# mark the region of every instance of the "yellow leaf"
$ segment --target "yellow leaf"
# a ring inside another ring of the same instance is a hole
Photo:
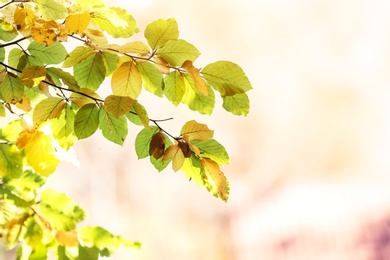
[[[36,125],[38,125],[45,121],[49,119],[56,118],[60,117],[61,113],[65,106],[65,102],[62,98],[56,97],[51,97],[41,100],[35,107],[33,113],[33,120]]]
[[[129,96],[133,99],[137,98],[141,92],[142,88],[142,77],[135,63],[131,61],[123,63],[112,75],[111,84],[112,90],[114,95],[123,96]]]
[[[201,161],[202,168],[204,169],[204,173],[203,178],[206,183],[209,184],[207,188],[208,188],[211,193],[215,196],[220,198],[225,201],[227,201],[229,194],[229,189],[227,180],[225,176],[221,170],[220,169],[218,164],[214,161],[208,158],[202,158]]]
[[[58,243],[63,246],[69,247],[73,247],[78,246],[79,242],[78,241],[77,232],[75,231],[56,231],[55,238]]]
[[[160,158],[164,155],[165,145],[166,141],[164,136],[162,132],[160,131],[159,131],[153,135],[150,142],[149,151],[150,155],[154,157],[157,161]]]
[[[54,155],[55,151],[52,144],[52,140],[50,136],[46,135],[40,131],[35,131],[30,138],[24,148],[25,154],[27,158],[27,161],[32,168],[39,174],[44,176],[48,176],[55,171],[56,168],[59,163],[59,159]]]
[[[186,70],[191,78],[194,80],[195,86],[199,91],[201,93],[205,96],[209,96],[208,89],[204,80],[201,76],[200,73],[198,69],[194,67],[192,61],[191,61],[188,60],[183,63],[182,68]]]
[[[104,106],[105,110],[109,112],[114,116],[117,118],[129,112],[133,106],[135,100],[131,99],[130,97],[122,96],[108,95],[110,96],[107,96],[104,102]]]
[[[181,135],[184,136],[186,135],[189,141],[197,141],[208,140],[212,139],[214,131],[209,129],[207,125],[198,123],[194,120],[191,120],[184,125],[181,130]]]
[[[46,71],[45,67],[41,66],[26,66],[28,67],[24,68],[20,76],[21,79],[24,85],[30,88],[31,88],[37,85],[43,81],[46,77]]]
[[[52,44],[57,41],[57,37],[60,33],[60,29],[58,24],[54,21],[50,20],[36,19],[31,29],[31,35],[34,40],[38,43],[44,43],[48,46]]]
[[[20,149],[24,148],[31,138],[32,135],[34,131],[23,131],[21,132],[20,132],[16,140],[16,146]]]
[[[185,157],[183,153],[178,144],[179,143],[177,143],[168,147],[165,151],[162,161],[163,163],[171,158],[172,158],[172,167],[175,172],[176,172],[183,166],[185,159]]]
[[[28,36],[30,33],[31,28],[34,22],[37,18],[37,17],[34,11],[33,12],[30,8],[23,6],[25,5],[18,5],[15,11],[14,16],[14,22],[19,32],[24,36]]]
[[[82,34],[89,24],[89,23],[91,19],[89,12],[85,11],[86,12],[79,13],[75,13],[71,14],[66,18],[65,23],[65,27],[70,34]]]

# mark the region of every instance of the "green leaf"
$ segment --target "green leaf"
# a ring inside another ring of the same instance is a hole
[[[15,145],[1,144],[0,145],[0,176],[5,177],[15,178],[19,178],[21,176],[23,167],[23,161],[19,151],[18,152]]]
[[[128,38],[138,32],[139,30],[134,19],[132,15],[131,15],[124,9],[117,7],[111,7],[100,11],[94,12],[91,16],[93,22],[97,24],[100,28],[116,38]]]
[[[81,61],[86,59],[90,56],[96,52],[92,49],[93,48],[82,46],[78,46],[71,52],[70,52],[64,61],[63,65],[61,65],[65,68],[73,67]]]
[[[86,226],[78,229],[78,235],[80,242],[80,244],[86,247],[91,248],[97,248],[106,256],[110,256],[112,252],[116,251],[121,245],[134,247],[135,242],[125,240],[125,239],[119,236],[114,235],[105,229],[101,227],[95,226]]]
[[[50,67],[46,69],[47,74],[50,76],[53,81],[57,86],[61,86],[62,85],[60,81],[58,80],[61,80],[63,84],[67,85],[70,89],[74,90],[78,90],[79,88],[75,79],[73,75],[61,69],[61,68]]]
[[[5,117],[6,116],[6,112],[5,108],[3,104],[0,104],[0,117]]]
[[[133,108],[135,112],[140,120],[140,121],[145,128],[148,129],[150,128],[149,123],[150,119],[149,118],[146,110],[144,106],[143,106],[136,100],[133,105]]]
[[[136,65],[133,61],[129,61],[124,63],[116,70],[112,76],[111,83],[112,90],[114,95],[123,96],[128,96],[135,100],[141,92],[142,88],[142,77]]]
[[[223,96],[223,108],[224,108],[235,115],[241,115],[245,116],[248,115],[250,107],[250,102],[248,97],[246,93],[242,93],[240,94],[236,94],[232,96]]]
[[[75,113],[71,107],[70,105],[66,104],[59,118],[57,119],[52,119],[50,125],[52,130],[53,136],[57,141],[60,145],[60,146],[66,150],[73,146],[76,140],[76,136],[74,135],[74,131]]]
[[[148,25],[147,26],[144,32],[144,35],[149,45],[152,49],[156,49],[160,48],[166,44],[169,40],[173,40],[174,41],[178,39],[179,35],[178,25],[175,19],[171,18],[166,20],[163,19],[157,20],[153,22]]]
[[[237,94],[246,92],[252,88],[251,84],[248,79],[241,67],[236,64],[232,62],[226,61],[217,61],[219,62],[212,63],[204,67],[201,71],[203,76],[209,84],[223,96],[231,96]]]
[[[104,64],[106,69],[106,76],[108,76],[112,74],[117,68],[118,67],[117,63],[119,58],[118,55],[107,51],[104,51],[102,52]]]
[[[8,54],[8,65],[12,67],[17,68],[20,70],[21,70],[25,67],[20,65],[21,60],[24,60],[26,56],[23,51],[17,48],[13,48]],[[23,61],[22,62],[23,64]]]
[[[230,163],[229,155],[228,154],[224,146],[214,139],[210,139],[212,140],[202,141],[191,141],[191,143],[199,149],[202,157],[206,157],[211,159],[216,162],[220,165],[225,165]]]
[[[198,112],[202,114],[211,115],[213,111],[215,103],[215,95],[213,90],[208,83],[207,85],[209,95],[207,96],[206,96],[199,92],[199,91],[195,86],[195,84],[192,78],[187,75],[185,75],[186,85],[186,91],[181,102],[187,105],[190,109]]]
[[[6,125],[4,127],[0,128],[0,139],[7,141],[16,141],[17,138],[20,132],[23,131],[21,124],[19,119],[10,122]]]
[[[86,216],[84,211],[79,205],[75,204],[73,200],[63,193],[58,192],[52,189],[47,189],[42,192],[41,197],[41,203],[37,205],[41,214],[43,215],[46,220],[50,222],[52,228],[63,231],[67,231],[75,229],[77,223],[78,223],[85,219]]]
[[[45,182],[45,178],[44,178],[40,175],[37,174],[30,170],[23,172],[20,178],[13,178],[4,184],[5,188],[9,190],[13,195],[27,202],[33,202],[36,197],[37,189],[41,187]]]
[[[176,106],[180,103],[183,98],[184,94],[186,91],[186,81],[184,77],[181,73],[177,71],[173,71],[164,78],[165,85],[164,92],[165,95],[169,101],[170,101]]]
[[[41,242],[43,235],[43,231],[41,227],[35,220],[33,217],[31,217],[24,223],[26,226],[26,232],[24,236],[25,241],[31,248],[35,249]]]
[[[45,44],[38,44],[37,42],[33,41],[29,44],[29,45],[27,49],[30,53],[32,57],[30,57],[31,60],[36,61],[37,65],[58,64],[62,62],[63,62],[67,55],[67,52],[65,48],[61,43],[57,42],[54,43],[49,46],[45,46]]]
[[[3,62],[5,59],[5,48],[3,47],[1,48],[0,49],[0,62]]]
[[[78,110],[75,116],[74,129],[76,136],[80,139],[86,138],[92,135],[98,129],[99,123],[99,108],[94,103],[90,103],[83,106]]]
[[[12,24],[4,20],[0,20],[0,40],[1,40],[5,42],[9,42],[13,40],[18,34],[17,30],[12,26]]]
[[[163,95],[163,91],[164,83],[162,74],[159,71],[154,65],[148,62],[137,62],[137,67],[142,77],[143,81],[143,85],[145,89],[154,94],[160,97],[164,96]]]
[[[67,9],[65,6],[53,0],[33,0],[32,2],[36,3],[39,11],[43,18],[49,18],[47,19],[57,20],[66,18],[67,14],[68,14]]]
[[[85,60],[82,61],[74,66],[74,76],[79,86],[84,88],[88,88],[94,91],[98,89],[105,78],[106,72],[106,68],[105,68],[102,55],[100,53],[96,53],[90,56]]]
[[[95,247],[91,247],[93,248],[79,246],[78,249],[78,254],[77,258],[74,259],[77,260],[87,260],[85,259],[92,260],[98,260],[99,258],[99,249]]]
[[[193,62],[194,61],[199,57],[200,53],[198,49],[193,45],[184,40],[179,39],[179,40],[168,41],[164,46],[157,51],[157,55],[160,57],[164,58],[170,65],[177,66],[181,66],[185,61],[189,60]]]
[[[117,118],[129,112],[133,106],[134,100],[129,97],[118,96],[112,95],[108,95],[110,96],[107,96],[104,102],[104,107],[106,111],[110,113]]]
[[[117,118],[110,113],[103,109],[101,109],[100,112],[99,116],[99,120],[100,122],[99,127],[102,131],[103,136],[110,141],[120,145],[123,145],[125,140],[128,133],[128,130],[127,121],[124,115]]]
[[[1,95],[6,102],[18,101],[22,99],[24,92],[24,86],[20,78],[12,74],[8,73],[7,73],[4,79],[0,84],[0,87]]]
[[[63,109],[65,105],[65,103],[63,99],[58,97],[52,97],[43,100],[36,105],[33,112],[33,120],[36,125],[40,125],[43,122],[49,119],[53,118],[57,118],[60,116]]]
[[[149,152],[150,143],[153,135],[159,130],[156,126],[152,126],[149,131],[145,128],[142,129],[137,135],[135,141],[135,148],[138,159],[146,158],[150,155]]]

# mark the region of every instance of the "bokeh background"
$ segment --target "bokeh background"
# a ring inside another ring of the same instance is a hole
[[[137,160],[133,142],[140,128],[132,127],[124,147],[109,143],[98,132],[90,139],[81,141],[75,147],[80,163],[80,168],[65,163],[60,166],[60,172],[50,178],[48,185],[67,193],[90,214],[86,224],[101,225],[116,233],[143,243],[142,250],[121,249],[111,259],[161,259],[250,260],[255,259],[278,260],[336,259],[375,260],[390,259],[390,18],[390,2],[383,0],[298,0],[294,1],[282,0],[212,0],[183,1],[175,0],[137,0],[125,1],[104,1],[109,5],[124,7],[136,18],[141,31],[133,40],[143,39],[142,32],[148,23],[160,18],[177,18],[181,37],[194,44],[203,54],[194,64],[199,67],[218,60],[229,60],[237,63],[243,68],[253,85],[253,90],[248,92],[251,102],[251,113],[246,117],[236,117],[224,111],[219,99],[212,117],[198,115],[182,105],[176,107],[144,91],[141,100],[152,118],[175,118],[162,124],[163,128],[176,135],[186,121],[193,119],[208,124],[215,132],[215,138],[225,145],[231,157],[231,164],[222,168],[230,181],[231,193],[228,204],[216,199],[178,172],[174,173],[170,168],[159,174],[147,160]]]

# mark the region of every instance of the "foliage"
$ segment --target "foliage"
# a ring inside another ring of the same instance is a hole
[[[96,259],[100,256],[108,256],[120,246],[139,247],[140,243],[127,240],[100,227],[86,226],[79,228],[78,224],[86,218],[84,210],[64,194],[54,190],[42,188],[46,179],[55,171],[58,164],[67,158],[77,140],[90,137],[99,129],[105,138],[122,146],[128,133],[128,125],[143,126],[135,139],[135,150],[139,159],[148,157],[157,170],[162,172],[170,163],[174,171],[182,170],[187,178],[191,179],[217,197],[227,202],[229,194],[229,183],[219,166],[229,164],[229,157],[223,145],[213,139],[214,132],[206,125],[192,120],[184,124],[178,136],[171,135],[159,125],[165,120],[149,119],[146,108],[136,100],[144,89],[169,101],[176,106],[181,103],[200,113],[210,115],[215,105],[215,91],[219,92],[223,100],[223,108],[236,115],[247,115],[249,111],[249,100],[246,92],[252,88],[241,67],[229,61],[217,61],[199,69],[193,65],[200,53],[195,46],[180,38],[176,19],[157,20],[147,25],[144,34],[147,43],[140,41],[129,41],[122,45],[109,43],[107,35],[113,38],[130,38],[139,31],[134,18],[124,9],[117,7],[107,7],[99,0],[0,0],[0,69],[0,116],[8,118],[9,123],[0,129],[0,235],[8,250],[17,247],[17,259],[46,259],[49,253],[59,259]],[[110,78],[112,94],[102,99],[97,92],[106,78]]]

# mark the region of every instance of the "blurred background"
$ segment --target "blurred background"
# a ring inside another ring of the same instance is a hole
[[[215,132],[215,138],[225,145],[231,157],[231,164],[222,168],[230,181],[232,191],[227,204],[211,196],[206,190],[187,180],[181,172],[174,173],[170,168],[158,174],[147,159],[138,161],[134,149],[134,138],[141,128],[131,127],[124,148],[110,143],[98,133],[89,139],[80,141],[75,147],[80,163],[80,168],[65,163],[60,165],[60,172],[50,178],[48,185],[67,193],[90,214],[86,224],[100,225],[116,233],[143,243],[142,250],[120,249],[111,259],[161,259],[250,260],[254,259],[279,260],[333,259],[378,260],[390,259],[390,20],[390,2],[382,0],[326,0],[264,0],[254,1],[212,0],[182,1],[133,0],[129,1],[105,0],[106,4],[126,8],[135,18],[141,31],[133,40],[143,39],[143,31],[148,23],[160,18],[177,18],[181,38],[193,43],[203,54],[194,64],[201,67],[218,60],[229,60],[241,65],[252,83],[254,89],[248,93],[251,101],[251,113],[246,117],[236,117],[224,111],[219,98],[212,117],[198,115],[183,105],[176,107],[144,91],[141,100],[153,119],[175,117],[161,125],[176,136],[185,122],[192,119],[208,124]]]

